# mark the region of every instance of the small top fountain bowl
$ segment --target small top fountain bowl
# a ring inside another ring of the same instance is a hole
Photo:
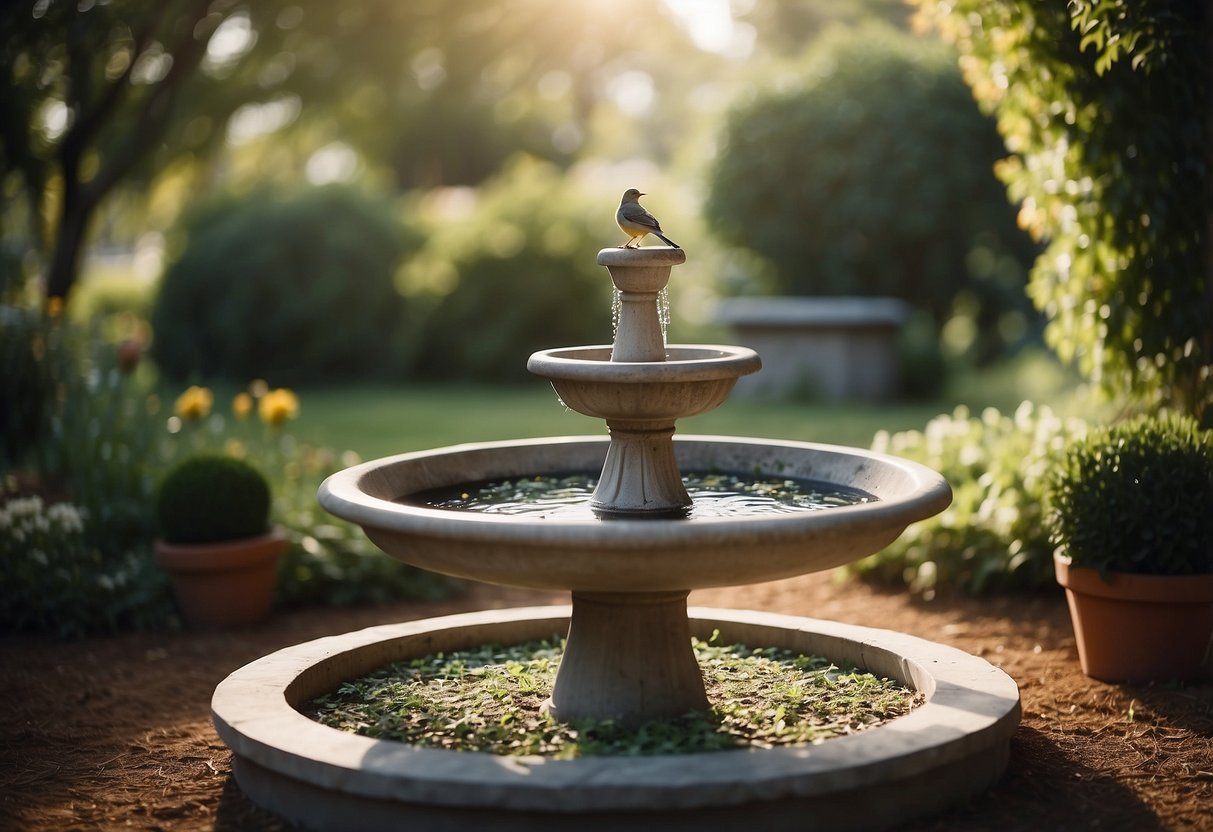
[[[408,503],[406,499],[421,492],[487,481],[598,471],[608,451],[605,437],[564,437],[470,444],[395,456],[364,463],[332,475],[320,488],[320,504],[331,513],[360,524],[381,549],[403,562],[438,573],[502,585],[595,592],[652,592],[739,585],[778,579],[828,569],[870,554],[891,543],[909,524],[942,511],[951,502],[951,489],[939,474],[917,463],[868,451],[820,444],[728,437],[691,436],[674,438],[675,457],[681,470],[730,472],[749,477],[777,477],[824,482],[868,493],[873,502],[790,514],[669,519],[571,519],[464,512]]]

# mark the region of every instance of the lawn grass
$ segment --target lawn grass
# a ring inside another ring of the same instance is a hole
[[[365,459],[461,443],[565,435],[605,435],[605,424],[563,408],[548,385],[537,379],[534,384],[513,387],[464,384],[434,385],[371,385],[300,390],[301,411],[292,431],[302,442],[355,452]],[[882,404],[771,401],[732,397],[714,412],[678,421],[679,434],[717,434],[820,442],[867,447],[878,430],[922,429],[933,416],[964,404],[976,413],[990,405],[1009,412],[1026,398],[1068,413],[1082,407],[1071,378],[1046,354],[1033,354],[993,370],[961,374],[946,395],[931,401]]]

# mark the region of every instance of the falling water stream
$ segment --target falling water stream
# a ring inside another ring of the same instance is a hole
[[[658,292],[657,303],[657,308],[663,344],[667,343],[667,333],[670,322],[670,306],[668,288],[663,288]],[[622,311],[622,292],[617,288],[613,292],[612,307],[612,337],[613,343],[618,333],[618,328]]]

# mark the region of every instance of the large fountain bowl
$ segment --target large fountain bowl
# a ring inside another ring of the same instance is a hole
[[[502,585],[581,592],[659,592],[746,584],[774,580],[832,568],[881,550],[910,524],[938,513],[951,502],[951,489],[939,474],[917,463],[868,451],[821,444],[715,436],[687,436],[674,439],[679,469],[815,480],[864,491],[878,499],[872,502],[812,512],[654,521],[650,519],[562,519],[463,512],[401,503],[401,499],[427,490],[493,480],[599,471],[609,444],[605,437],[570,437],[469,444],[394,456],[364,463],[332,475],[320,486],[319,501],[328,512],[361,525],[374,543],[397,560],[441,574]]]

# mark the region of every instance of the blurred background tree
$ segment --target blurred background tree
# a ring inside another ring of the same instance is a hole
[[[550,164],[522,160],[475,192],[463,190],[434,193],[421,210],[430,227],[425,248],[406,268],[404,278],[416,334],[411,365],[414,377],[433,381],[454,378],[501,383],[528,379],[524,357],[536,350],[562,344],[610,342],[611,284],[603,279],[592,253],[601,247],[601,206],[615,195],[591,198]]]
[[[722,239],[755,250],[773,263],[776,292],[799,295],[882,295],[902,298],[929,314],[937,330],[960,311],[971,321],[968,347],[982,364],[1004,353],[1007,340],[1021,340],[1031,313],[1022,290],[1035,247],[1015,223],[1015,209],[1004,199],[991,167],[1006,152],[992,121],[979,112],[947,46],[875,22],[853,27],[832,27],[813,43],[794,82],[764,92],[729,113],[721,150],[712,169],[706,210],[710,224]]]
[[[81,255],[101,207],[123,186],[143,189],[178,166],[201,162],[220,150],[288,129],[300,134],[313,179],[323,179],[348,161],[352,148],[387,166],[401,187],[475,183],[494,172],[511,152],[526,150],[556,159],[570,159],[583,139],[595,88],[603,83],[604,70],[644,34],[644,48],[685,38],[666,16],[644,16],[644,5],[633,0],[612,4],[610,27],[602,26],[603,10],[574,5],[552,15],[550,4],[527,0],[504,6],[465,0],[402,3],[380,0],[334,3],[323,0],[263,0],[253,3],[200,0],[115,0],[109,3],[43,2],[5,4],[0,11],[0,53],[7,77],[0,103],[0,156],[5,194],[23,200],[22,214],[34,250],[42,255],[46,295],[66,298],[77,277]],[[223,170],[194,170],[201,177]]]
[[[185,248],[165,273],[151,317],[156,336],[152,353],[162,373],[174,380],[248,379],[267,376],[289,385],[361,380],[399,375],[401,350],[392,348],[402,334],[403,301],[394,281],[405,254],[419,244],[381,203],[347,187],[332,185],[326,187],[261,192],[202,206],[188,216]],[[358,321],[356,328],[337,325],[337,321]]]

